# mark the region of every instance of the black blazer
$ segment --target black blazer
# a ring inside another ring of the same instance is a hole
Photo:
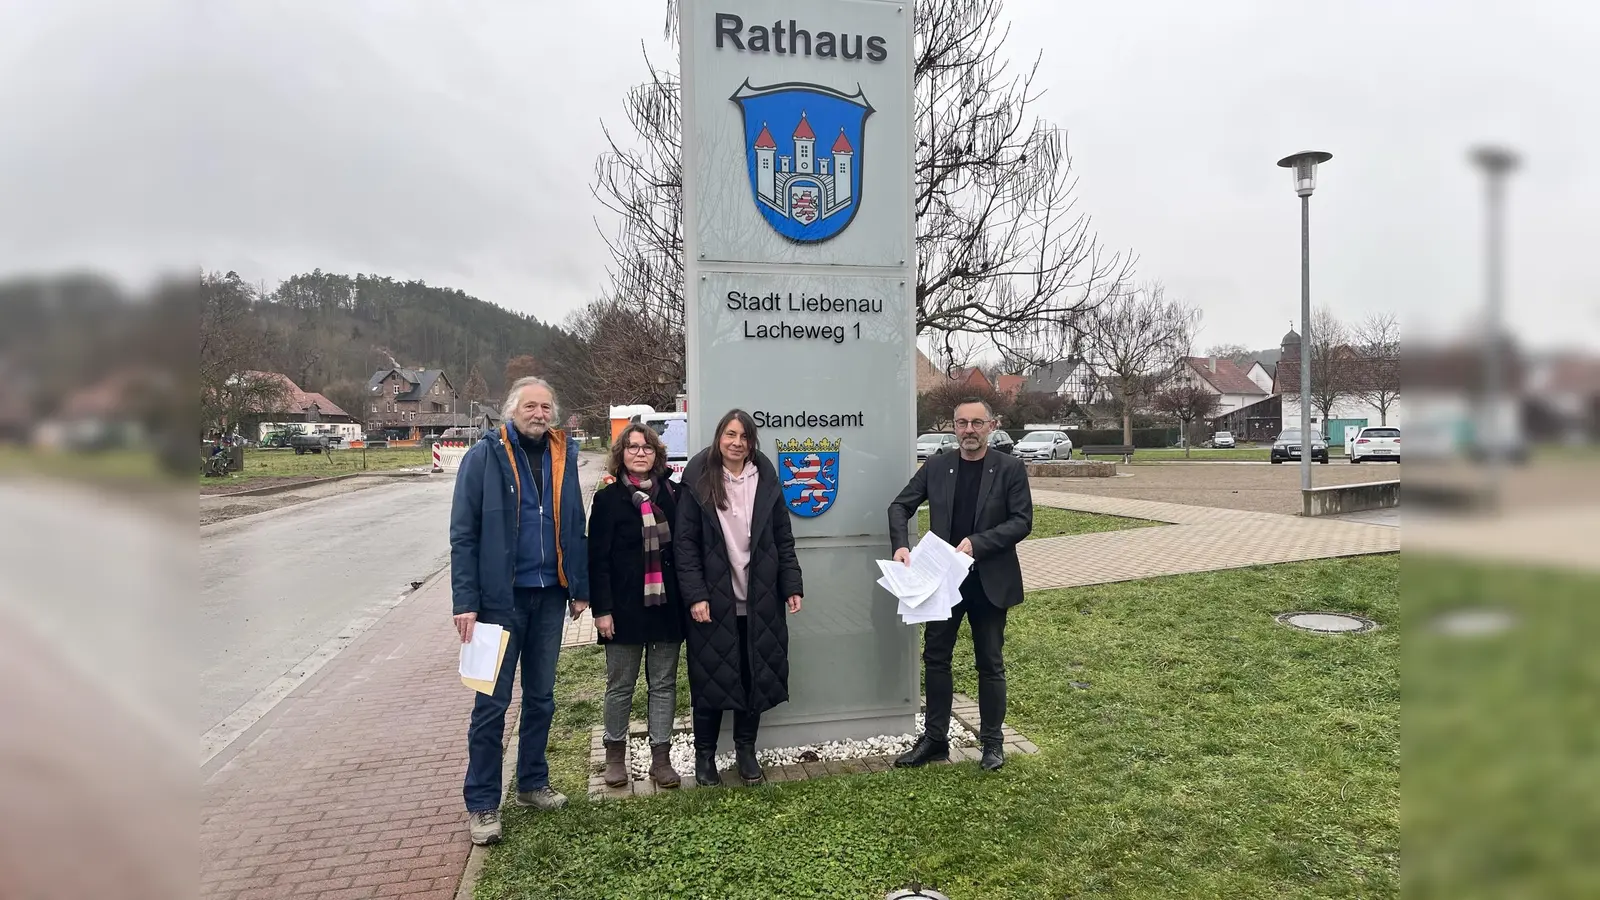
[[[642,516],[632,498],[634,489],[621,480],[600,487],[594,495],[589,522],[589,576],[591,609],[595,616],[612,615],[615,629],[614,639],[599,638],[600,643],[638,644],[681,641],[684,612],[676,573],[675,549],[679,542],[675,523],[677,508],[675,484],[665,478],[663,488],[657,492],[658,518],[673,526],[672,540],[662,547],[662,564],[667,603],[647,608],[644,604],[644,570]]]
[[[1022,572],[1015,547],[1032,532],[1033,508],[1025,464],[1013,456],[990,448],[986,453],[978,494],[976,520],[970,538],[977,572],[986,596],[996,606],[1007,609],[1023,600]],[[891,549],[909,548],[908,524],[924,501],[930,502],[930,531],[950,543],[952,511],[956,487],[956,465],[960,450],[949,450],[927,459],[888,508]]]
[[[776,468],[759,450],[752,457],[759,472],[752,521],[752,541],[747,583],[747,641],[740,642],[729,556],[717,509],[697,490],[700,474],[709,463],[709,450],[703,450],[689,461],[682,476],[675,537],[679,578],[685,609],[702,600],[710,603],[711,622],[685,621],[686,658],[693,706],[761,713],[788,700],[788,640],[786,598],[805,593],[791,523]],[[749,668],[749,691],[745,690],[742,672]]]

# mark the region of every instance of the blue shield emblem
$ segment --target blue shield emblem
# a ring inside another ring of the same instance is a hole
[[[851,96],[821,85],[792,83],[756,88],[746,81],[730,99],[741,106],[747,162],[755,206],[772,228],[789,240],[801,243],[823,242],[841,233],[852,220],[861,201],[865,119],[874,111],[859,89]]]
[[[837,498],[839,477],[839,452],[841,441],[817,440],[808,439],[803,442],[793,439],[777,442],[779,472],[786,504],[792,514],[804,517],[819,516],[831,508]]]

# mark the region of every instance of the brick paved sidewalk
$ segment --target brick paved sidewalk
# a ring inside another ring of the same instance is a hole
[[[422,900],[447,900],[454,897],[470,851],[461,796],[472,695],[456,678],[457,647],[449,625],[449,583],[446,571],[408,598],[243,736],[202,774],[200,894],[203,898],[333,900],[402,896]]]
[[[587,609],[576,619],[569,619],[564,626],[561,648],[592,645],[596,643],[597,637],[592,614]]]
[[[1394,552],[1400,551],[1400,529],[1361,523],[1051,491],[1033,490],[1035,505],[1168,522],[1167,526],[1024,541],[1019,547],[1026,590],[1077,586],[1322,558]]]

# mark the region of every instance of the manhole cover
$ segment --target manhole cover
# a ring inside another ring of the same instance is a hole
[[[1491,609],[1463,609],[1442,615],[1433,622],[1433,629],[1439,633],[1456,637],[1475,637],[1496,634],[1507,630],[1515,624],[1513,616],[1508,611]]]
[[[914,885],[910,887],[893,891],[887,894],[885,900],[950,900],[945,895],[933,889]]]
[[[1350,614],[1321,612],[1289,612],[1275,616],[1276,621],[1294,628],[1320,633],[1361,633],[1378,628],[1377,623],[1372,620]]]

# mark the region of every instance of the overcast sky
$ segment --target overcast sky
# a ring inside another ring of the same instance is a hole
[[[613,0],[604,4],[495,1],[106,2],[0,3],[0,275],[88,263],[133,278],[167,266],[198,265],[268,282],[308,269],[377,273],[448,286],[556,322],[602,287],[605,252],[592,220],[603,212],[588,192],[603,122],[622,127],[622,93],[644,74],[640,43],[669,64],[674,51],[661,40],[664,0]],[[1110,3],[1010,0],[1011,50],[1020,64],[1042,50],[1040,114],[1069,130],[1081,208],[1092,215],[1103,244],[1137,252],[1140,273],[1204,309],[1200,347],[1223,341],[1273,347],[1298,313],[1298,202],[1278,157],[1306,147],[1332,151],[1313,200],[1313,299],[1353,319],[1382,308],[1400,312],[1410,335],[1463,323],[1481,303],[1481,180],[1465,159],[1470,144],[1487,139],[1514,145],[1527,161],[1510,186],[1510,296],[1519,333],[1535,344],[1600,346],[1600,290],[1594,274],[1600,231],[1600,8],[1592,4],[1387,0],[1315,4],[1174,0]]]

